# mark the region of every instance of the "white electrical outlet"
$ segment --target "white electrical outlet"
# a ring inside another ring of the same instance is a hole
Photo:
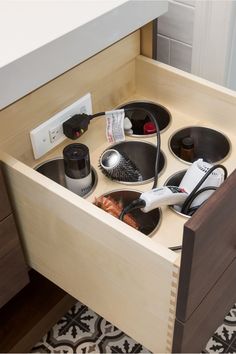
[[[30,132],[30,136],[34,154],[35,159],[37,159],[44,155],[47,152],[62,142],[66,137],[63,132],[62,124],[71,117],[76,114],[86,113],[87,114],[92,114],[92,102],[91,95],[92,94],[88,93],[72,104],[63,110],[59,112],[48,120],[37,127]]]

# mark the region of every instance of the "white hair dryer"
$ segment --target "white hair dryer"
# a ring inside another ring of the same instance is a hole
[[[139,199],[144,203],[141,209],[143,212],[147,212],[158,207],[166,205],[174,205],[174,207],[177,211],[181,211],[181,207],[188,196],[193,190],[205,175],[213,166],[202,159],[197,159],[189,168],[182,179],[179,186],[171,186],[159,187],[143,193],[141,194]],[[221,168],[217,168],[209,175],[199,188],[200,189],[207,187],[219,187],[223,183],[224,179],[224,172]],[[210,197],[214,190],[210,190],[203,192],[196,197],[191,204],[191,207],[196,207],[201,205],[204,201]]]
[[[198,183],[204,176],[213,166],[208,163],[203,161],[203,159],[199,159],[193,163],[188,169],[180,183],[179,187],[185,190],[189,195]],[[203,183],[200,188],[211,187],[219,187],[223,183],[224,179],[224,171],[220,168],[213,171],[207,178]],[[212,193],[214,193],[214,190],[210,190],[202,193],[193,200],[191,207],[200,206],[205,200],[209,198]]]

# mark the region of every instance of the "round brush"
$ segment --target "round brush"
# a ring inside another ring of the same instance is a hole
[[[139,170],[135,164],[123,153],[122,154],[114,149],[108,149],[100,156],[99,166],[101,170],[104,175],[112,180],[120,181],[125,182],[141,182],[143,179],[141,174]]]

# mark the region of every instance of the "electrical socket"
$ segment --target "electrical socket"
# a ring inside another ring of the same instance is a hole
[[[34,129],[30,132],[30,136],[34,155],[35,159],[39,158],[66,139],[66,137],[63,133],[63,129],[62,124],[71,117],[76,114],[80,114],[84,113],[88,114],[92,114],[92,102],[91,95],[92,94],[88,93],[72,104],[56,114],[46,121]]]
[[[63,135],[63,133],[62,124],[59,124],[58,126],[51,129],[49,131],[50,142],[53,143],[59,140]]]

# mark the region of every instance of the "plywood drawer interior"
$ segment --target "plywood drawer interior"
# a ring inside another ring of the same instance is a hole
[[[55,157],[61,156],[63,146],[68,145],[67,141],[37,162],[33,158],[28,136],[29,130],[88,91],[92,93],[94,112],[108,110],[128,101],[146,99],[164,105],[172,114],[171,126],[161,135],[161,145],[167,160],[166,168],[159,181],[160,186],[172,173],[186,168],[185,164],[178,160],[168,151],[168,137],[177,129],[191,125],[200,125],[224,131],[231,141],[235,141],[235,133],[232,129],[232,120],[235,114],[236,97],[233,93],[182,72],[139,55],[139,31],[123,40],[2,111],[0,115],[2,122],[11,121],[8,125],[4,124],[3,139],[1,145],[1,155],[12,196],[27,260],[29,265],[68,292],[86,304],[154,352],[171,352],[181,253],[169,251],[168,247],[181,244],[186,218],[173,213],[169,208],[163,208],[163,217],[160,228],[152,238],[147,237],[103,212],[92,204],[94,197],[115,189],[120,189],[122,186],[106,179],[98,169],[98,184],[94,192],[85,200],[79,197],[33,170],[34,166],[43,161]],[[90,125],[89,131],[79,140],[89,146],[92,164],[96,169],[100,154],[108,145],[105,139],[105,127],[103,119],[98,119]],[[224,165],[232,172],[236,155],[233,147],[231,153]],[[151,183],[131,188],[142,191],[151,189]],[[17,121],[19,129],[13,136],[9,127]],[[155,138],[148,138],[147,141],[155,142]],[[131,189],[123,184],[122,189]]]

